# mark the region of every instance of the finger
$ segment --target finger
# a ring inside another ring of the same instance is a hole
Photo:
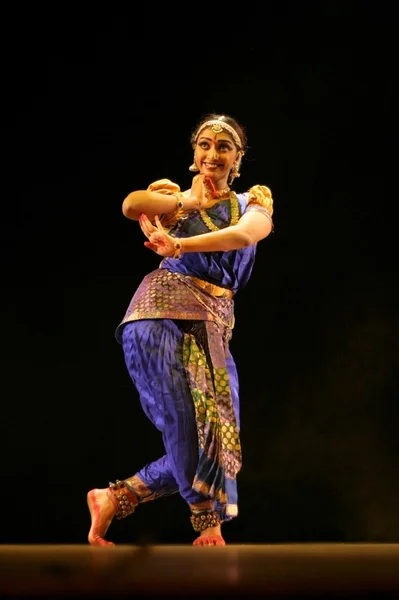
[[[141,229],[144,234],[145,234],[147,238],[148,236],[146,232],[146,227],[144,223],[143,217],[141,214],[138,221]]]
[[[156,245],[148,241],[145,241],[144,244],[144,246],[151,250],[157,251],[156,250]]]
[[[163,233],[164,231],[163,227],[159,218],[157,214],[155,217],[155,223],[158,230]]]
[[[150,242],[144,242],[144,244],[148,249],[152,250],[156,253],[161,256],[165,256],[167,255],[164,248],[160,246],[155,244],[151,244]]]
[[[158,220],[159,225],[160,223],[158,216],[159,215],[155,215],[154,220],[152,221],[146,216],[148,215],[144,215],[144,221],[149,232],[152,233],[156,232],[158,229],[156,223],[157,218]],[[155,225],[154,223],[155,221]]]
[[[147,215],[143,214],[141,216],[141,221],[143,225],[147,228],[149,228],[151,224],[150,220],[148,219]]]
[[[145,235],[148,239],[150,235],[151,234],[147,232],[145,227],[144,226],[140,224],[141,229],[144,235]]]
[[[200,185],[203,183],[205,175],[201,173],[195,176],[194,177],[192,181],[192,182],[194,186],[199,185]]]
[[[140,225],[142,230],[146,236],[148,238],[155,229],[149,220],[147,216],[143,214],[140,218]]]
[[[216,193],[216,189],[212,180],[208,177],[205,178],[204,182],[210,189],[212,194]]]

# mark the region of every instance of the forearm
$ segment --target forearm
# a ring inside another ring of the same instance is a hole
[[[180,193],[174,193],[170,195],[144,190],[141,190],[130,193],[123,202],[122,209],[124,216],[132,220],[139,220],[141,214],[146,214],[152,220],[157,215],[159,216],[171,213],[179,209],[186,211],[194,210],[199,208],[199,202],[197,198],[193,196],[188,197],[184,196]]]
[[[153,218],[156,215],[168,214],[176,210],[177,206],[177,197],[174,195],[167,195],[155,192],[144,190],[140,190],[130,193],[123,202],[122,209],[123,215],[128,218],[134,220],[138,220],[141,214],[146,214],[149,218]]]
[[[247,232],[236,226],[231,226],[218,231],[185,238],[180,238],[179,240],[182,245],[182,253],[189,252],[200,252],[225,251],[234,250],[249,246],[254,243],[251,237]]]

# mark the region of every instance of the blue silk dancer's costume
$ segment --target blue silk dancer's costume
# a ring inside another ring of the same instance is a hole
[[[123,319],[116,331],[117,340],[122,344],[127,368],[138,392],[143,411],[162,434],[166,454],[148,465],[124,482],[144,502],[179,491],[194,515],[204,509],[216,511],[220,521],[226,521],[238,515],[236,476],[241,467],[239,385],[235,363],[228,347],[234,325],[234,295],[248,283],[255,262],[256,244],[239,250],[182,254],[180,259],[164,258],[157,269],[145,276],[134,295]],[[235,215],[237,219],[248,209],[261,211],[271,219],[273,205],[270,190],[264,186],[255,186],[243,194],[230,193],[230,198],[219,201],[206,211],[178,212],[163,216],[162,223],[172,236],[181,238],[209,233],[209,218],[215,228],[221,229],[230,225]],[[167,180],[161,180],[149,186],[148,190],[169,194],[180,191],[180,187]]]

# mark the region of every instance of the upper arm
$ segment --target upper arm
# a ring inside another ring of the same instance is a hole
[[[178,211],[176,210],[171,213],[165,214],[160,214],[159,205],[162,201],[165,195],[172,195],[181,191],[179,185],[167,179],[160,179],[150,184],[146,190],[138,190],[130,193],[124,200],[122,204],[122,211],[125,216],[133,220],[138,220],[141,214],[144,213],[152,220],[158,214],[162,222],[166,227],[172,220],[176,218]]]
[[[268,236],[274,228],[272,217],[273,211],[273,200],[271,190],[265,186],[257,185],[250,188],[248,195],[246,208],[239,221],[238,226],[248,237],[251,244],[256,243]]]
[[[253,210],[244,212],[237,225],[238,229],[248,237],[248,245],[255,244],[269,235],[272,230],[272,222],[267,216],[259,211]]]

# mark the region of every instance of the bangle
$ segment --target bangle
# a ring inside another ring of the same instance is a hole
[[[181,258],[182,248],[182,244],[180,240],[179,239],[175,239],[177,240],[174,243],[174,247],[175,251],[173,255],[174,260],[175,259],[179,259]]]
[[[183,208],[183,202],[180,196],[176,193],[172,194],[175,196],[176,200],[176,210],[182,210]]]

